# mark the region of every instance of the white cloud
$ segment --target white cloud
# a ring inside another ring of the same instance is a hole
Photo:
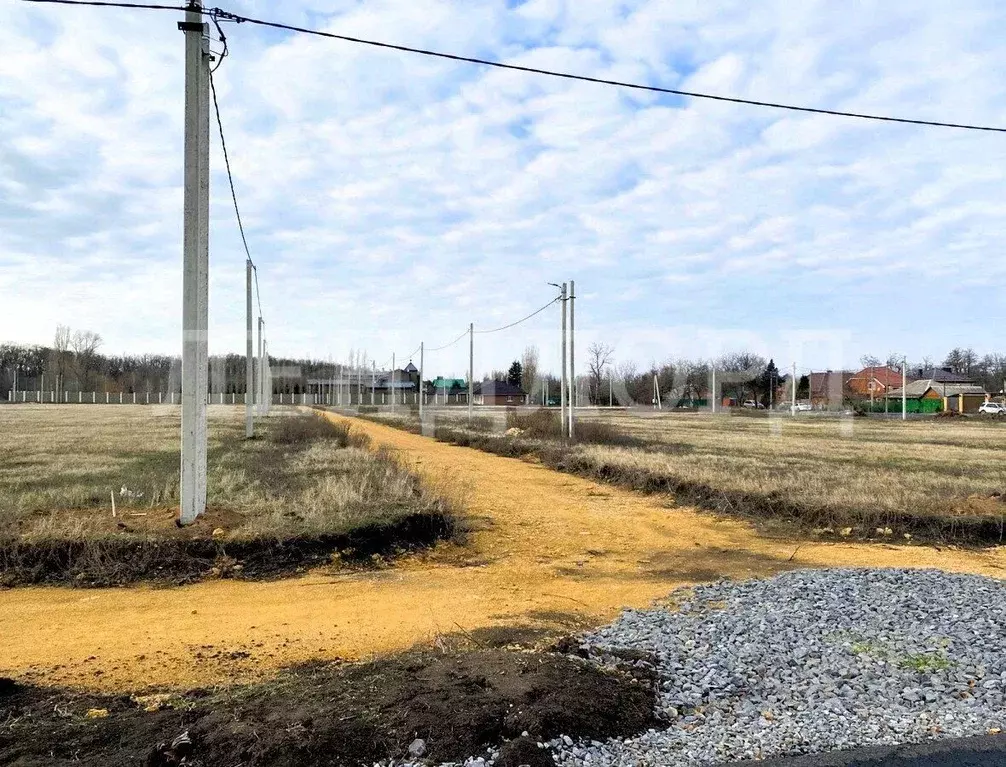
[[[900,126],[642,94],[228,24],[231,54],[216,76],[229,147],[274,351],[295,355],[340,356],[362,346],[377,358],[451,340],[471,321],[484,328],[523,315],[552,297],[547,283],[575,278],[584,297],[578,311],[583,344],[600,337],[641,362],[704,351],[702,339],[751,333],[769,350],[797,328],[829,328],[849,337],[849,361],[879,345],[937,357],[953,344],[995,345],[979,328],[1002,320],[995,282],[1006,270],[998,256],[1005,229],[1001,199],[1006,153],[1002,136]],[[179,344],[183,40],[172,14],[6,4],[0,12],[0,293],[6,338],[44,343],[59,322],[101,331],[111,349],[175,351]],[[231,9],[349,34],[568,71],[752,98],[934,119],[1005,124],[1001,14],[992,0],[973,0],[920,13],[913,5],[874,1],[853,7],[819,2],[570,4],[556,0],[390,3],[244,0]],[[213,145],[211,344],[217,350],[242,348],[244,271],[219,148]],[[549,311],[518,332],[480,338],[477,370],[501,367],[530,340],[541,344],[546,364],[556,364],[558,319]],[[901,305],[945,306],[948,321],[920,332]],[[467,367],[463,342],[427,361],[460,372]],[[989,281],[967,281],[979,270]]]

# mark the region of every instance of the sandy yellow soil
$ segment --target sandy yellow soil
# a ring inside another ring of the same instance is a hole
[[[1000,576],[1006,567],[1005,550],[971,551],[915,546],[791,542],[759,536],[749,525],[674,506],[670,498],[641,495],[562,474],[525,462],[444,444],[375,424],[356,421],[355,425],[430,480],[462,490],[476,528],[466,546],[447,545],[367,574],[322,568],[301,577],[269,582],[211,581],[180,588],[130,588],[95,590],[21,588],[0,592],[0,675],[112,690],[157,686],[189,687],[249,678],[283,665],[315,658],[361,658],[437,639],[438,635],[503,624],[584,626],[611,620],[623,606],[645,606],[680,585],[726,577],[765,576],[792,567],[845,566],[932,567]]]

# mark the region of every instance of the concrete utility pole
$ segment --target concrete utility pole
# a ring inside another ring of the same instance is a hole
[[[473,378],[474,336],[473,323],[470,323],[469,331],[470,341],[469,367],[468,384],[468,422],[470,426],[473,418]]]
[[[422,421],[424,412],[424,389],[423,385],[424,367],[424,342],[421,342],[420,347],[420,363],[419,370],[420,374],[419,387],[419,415],[420,421]]]
[[[264,321],[260,315],[257,325],[258,376],[256,391],[257,414],[261,416],[265,414],[264,405],[265,383],[265,367],[263,355],[263,329]]]
[[[342,406],[342,393],[343,367],[340,365],[337,370],[336,387],[337,387],[336,396],[337,406]]]
[[[394,413],[395,411],[396,396],[395,392],[396,368],[396,362],[395,353],[393,353],[392,360],[391,383],[391,412]]]
[[[791,415],[795,417],[796,407],[797,381],[796,374],[796,364],[792,363],[792,380],[791,411]]]
[[[250,258],[246,263],[246,387],[245,406],[246,438],[251,438],[253,434],[253,424],[254,356],[253,344],[254,340],[253,322],[252,281],[253,277],[252,272],[253,266]]]
[[[714,415],[717,411],[718,397],[716,382],[716,369],[714,363],[711,367],[711,378],[712,390],[710,395],[711,411]]]
[[[263,339],[263,368],[264,372],[263,391],[263,403],[264,411],[267,415],[271,407],[273,392],[271,371],[268,359],[268,344],[266,339]]]
[[[907,357],[903,358],[902,373],[902,420],[907,420],[907,401],[906,390],[907,368]]]
[[[568,434],[567,393],[567,358],[566,335],[566,315],[567,287],[566,283],[562,283],[561,288],[561,300],[562,304],[561,313],[561,370],[560,393],[561,430],[564,435]]]
[[[181,479],[181,501],[178,519],[179,524],[191,524],[206,508],[207,444],[206,414],[208,383],[208,203],[209,181],[209,57],[208,28],[201,18],[202,0],[192,0],[179,29],[185,33],[185,78],[183,244],[183,315],[181,447],[180,473]]]
[[[575,368],[575,323],[574,319],[575,311],[575,282],[570,280],[570,294],[569,298],[570,304],[570,378],[572,389],[570,397],[569,426],[569,430],[568,435],[571,441],[574,437],[574,409],[578,400],[576,383]]]
[[[372,407],[376,403],[376,360],[372,360],[372,371],[371,402]]]

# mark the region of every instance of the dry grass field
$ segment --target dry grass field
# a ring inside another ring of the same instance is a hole
[[[930,419],[906,421],[862,418],[768,417],[681,415],[650,417],[628,414],[590,415],[587,420],[598,420],[612,424],[620,431],[653,444],[645,448],[591,446],[583,448],[587,460],[659,476],[672,476],[686,483],[706,485],[732,493],[788,500],[808,510],[848,509],[872,524],[886,524],[904,514],[949,516],[1000,515],[1005,509],[998,498],[1006,488],[1006,425],[988,421]],[[823,524],[833,522],[826,515],[817,521]]]
[[[350,434],[347,428],[292,408],[279,410],[259,424],[256,440],[244,439],[244,409],[225,406],[210,407],[207,513],[189,528],[174,526],[179,480],[179,408],[155,406],[28,406],[0,408],[0,429],[5,443],[0,462],[0,562],[7,582],[72,578],[88,583],[113,582],[159,574],[169,578],[186,577],[193,570],[238,574],[252,563],[241,561],[285,542],[286,557],[271,557],[281,569],[306,555],[330,554],[336,539],[366,531],[371,543],[379,546],[380,530],[423,518],[446,521],[449,516],[448,504],[384,454],[368,451],[366,440]]]
[[[729,415],[611,411],[586,411],[579,416],[581,441],[572,445],[561,444],[549,422],[535,423],[535,414],[525,411],[506,419],[499,413],[478,418],[474,429],[468,429],[462,412],[437,413],[437,438],[513,456],[532,454],[553,468],[646,491],[667,491],[683,502],[719,512],[738,514],[769,524],[794,523],[819,535],[893,538],[911,537],[988,543],[1002,540],[1006,483],[1006,423],[968,419],[884,420],[779,414]],[[504,436],[507,425],[523,430],[516,436]]]

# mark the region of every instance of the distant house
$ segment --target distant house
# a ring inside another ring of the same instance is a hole
[[[846,381],[846,386],[853,395],[878,398],[884,397],[886,392],[894,388],[900,388],[902,384],[902,371],[886,366],[870,366],[863,369],[849,377]]]
[[[473,396],[473,404],[484,405],[522,405],[527,403],[527,394],[522,388],[503,381],[484,381],[475,384]]]
[[[440,403],[444,404],[467,403],[468,395],[468,381],[463,378],[446,378],[438,376],[431,384],[428,389],[428,396],[432,396],[434,404]]]
[[[912,408],[913,412],[937,412],[943,410],[965,413],[974,412],[989,398],[983,387],[977,384],[968,382],[942,382],[929,377],[908,383],[904,388],[904,399],[919,402],[918,406]],[[891,389],[887,396],[896,403],[902,396],[902,389]]]
[[[419,386],[419,371],[410,363],[404,369],[395,371],[341,371],[337,368],[334,376],[307,380],[306,392],[314,395],[318,403],[349,405],[370,404],[388,404],[393,400],[399,403],[416,403]]]
[[[910,380],[913,378],[917,380],[931,380],[937,383],[946,384],[977,384],[977,378],[969,375],[955,372],[949,367],[938,368],[917,369],[912,376],[913,371],[909,371],[910,375]]]
[[[841,407],[844,399],[847,382],[857,375],[855,371],[843,370],[834,371],[828,370],[823,372],[811,372],[809,378],[809,397],[811,405],[816,408]]]

